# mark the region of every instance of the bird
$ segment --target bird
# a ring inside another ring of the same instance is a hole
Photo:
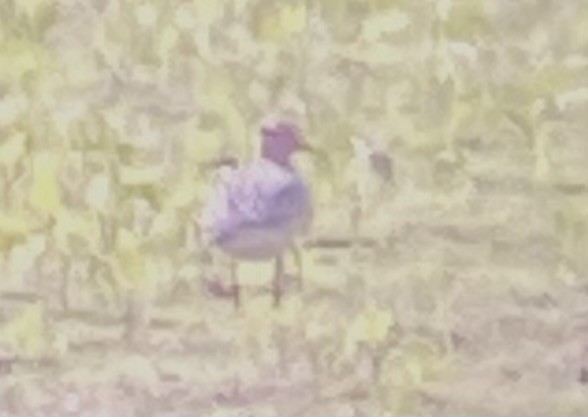
[[[376,208],[389,191],[394,182],[394,165],[392,157],[379,141],[361,136],[355,136],[350,139],[353,151],[353,155],[349,165],[347,174],[352,186],[351,199],[352,199],[351,220],[352,231],[354,240],[358,239],[363,220]]]
[[[203,210],[201,225],[207,244],[218,248],[230,257],[234,261],[249,261],[274,260],[275,264],[272,289],[274,306],[279,306],[281,301],[281,279],[284,273],[284,253],[289,250],[293,251],[301,272],[300,256],[294,241],[309,230],[313,218],[312,197],[310,187],[293,165],[292,156],[299,151],[317,152],[305,140],[298,125],[289,120],[275,120],[262,124],[260,131],[261,143],[261,154],[259,158],[241,166],[230,165],[230,169],[225,170],[213,191]],[[233,262],[231,271],[235,308],[239,308],[241,301],[241,293],[235,267]]]

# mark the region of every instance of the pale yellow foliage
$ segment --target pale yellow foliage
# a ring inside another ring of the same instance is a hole
[[[345,350],[347,355],[353,355],[358,347],[359,343],[364,343],[371,347],[375,347],[384,341],[389,334],[391,327],[394,323],[394,319],[390,311],[376,309],[372,308],[359,315],[351,324],[347,331],[346,340],[346,346]]]
[[[60,208],[62,204],[60,187],[59,183],[60,165],[60,157],[55,151],[43,151],[33,156],[33,166],[32,170],[33,180],[30,195],[30,201],[33,207],[42,213],[51,214],[55,214]]]
[[[16,350],[24,356],[33,358],[41,356],[47,350],[47,335],[45,325],[44,310],[42,304],[36,304],[25,308],[13,319],[3,324],[0,328],[0,342],[12,349]]]
[[[305,2],[299,1],[297,2],[283,2],[262,12],[257,31],[259,36],[262,41],[275,41],[279,42],[284,41],[291,36],[301,33],[305,28],[307,20],[307,12]]]

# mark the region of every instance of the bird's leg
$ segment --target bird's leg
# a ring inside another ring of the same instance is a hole
[[[356,242],[359,238],[359,232],[361,217],[361,209],[357,203],[356,203],[352,209],[351,219],[352,233],[352,239]]]
[[[303,275],[303,263],[302,254],[299,248],[294,244],[291,249],[293,255],[294,261],[296,268],[298,280],[300,288],[301,290],[303,287],[304,282]]]
[[[283,271],[283,259],[281,255],[276,258],[275,265],[275,273],[273,283],[273,291],[274,307],[279,307],[281,300],[282,283]]]
[[[230,265],[230,273],[231,277],[232,289],[234,293],[234,301],[235,309],[239,310],[241,302],[241,290],[240,285],[238,279],[237,268],[237,264],[235,260],[231,258]]]
[[[362,217],[362,210],[361,206],[359,202],[355,202],[353,206],[351,216],[352,238],[352,245],[351,243],[352,251],[352,256],[355,260],[357,257],[359,252],[360,242],[360,228]]]

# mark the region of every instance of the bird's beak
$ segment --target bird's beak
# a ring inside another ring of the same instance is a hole
[[[300,151],[310,152],[311,153],[316,154],[317,152],[316,148],[315,148],[306,142],[303,142],[299,144],[298,149]]]
[[[307,152],[314,157],[319,159],[322,160],[326,158],[327,157],[327,153],[321,149],[318,148],[313,146],[306,142],[303,142],[299,144],[299,146],[298,150],[301,151]]]
[[[306,142],[299,143],[299,150],[307,152],[314,158],[316,164],[321,167],[320,170],[327,172],[331,172],[333,168],[330,158],[328,153],[322,149],[313,146]]]

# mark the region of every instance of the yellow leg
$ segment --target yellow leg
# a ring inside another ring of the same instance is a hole
[[[295,245],[296,244],[292,245],[291,250],[296,268],[296,271],[300,289],[303,289],[304,280],[303,277],[303,259],[301,250]]]
[[[273,291],[274,307],[279,307],[281,302],[282,292],[283,263],[283,259],[282,256],[277,256],[275,263],[275,273],[273,283]]]
[[[362,209],[359,203],[358,203],[353,206],[351,217],[352,235],[351,249],[352,247],[352,256],[355,260],[359,254],[360,242],[360,230],[363,214]]]
[[[234,301],[235,309],[238,310],[241,304],[241,290],[240,285],[238,279],[237,269],[237,265],[236,261],[232,259],[231,261],[230,268],[231,280],[233,288],[234,294]]]

